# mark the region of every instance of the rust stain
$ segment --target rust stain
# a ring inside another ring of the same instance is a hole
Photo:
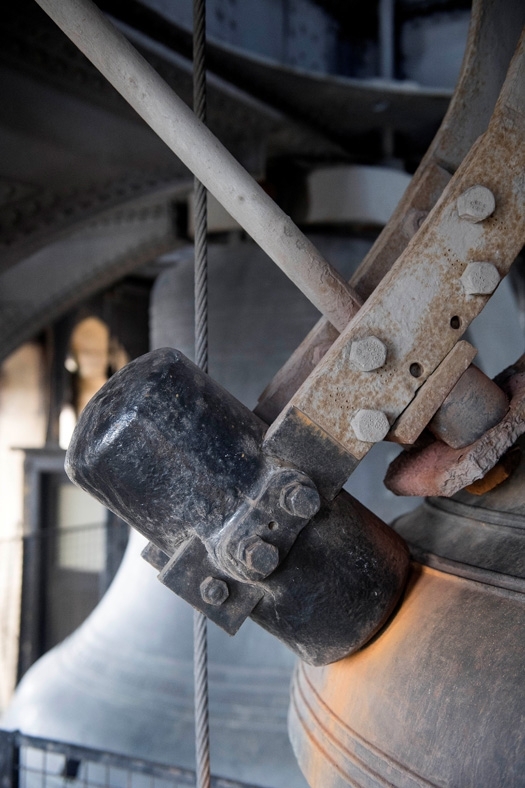
[[[414,400],[398,419],[388,436],[390,440],[405,444],[410,444],[414,443],[452,389],[460,377],[474,358],[477,352],[468,342],[461,340],[455,346],[418,392]]]
[[[519,448],[515,447],[505,454],[499,462],[481,479],[466,487],[467,492],[476,495],[482,495],[494,489],[509,478],[518,467],[521,457],[521,452]]]
[[[469,446],[455,450],[438,440],[428,446],[401,454],[391,463],[384,481],[386,487],[397,495],[442,496],[449,497],[464,488],[483,478],[495,465],[525,430],[525,373],[517,373],[504,380],[503,388],[511,398],[508,412],[498,424]]]
[[[472,320],[479,314],[489,297],[465,294],[460,277],[469,261],[492,261],[502,277],[506,274],[525,240],[525,219],[522,175],[525,170],[525,149],[521,142],[525,130],[525,117],[504,134],[503,125],[509,114],[504,104],[493,118],[486,133],[474,146],[419,231],[368,300],[289,404],[303,411],[358,459],[366,454],[371,445],[358,440],[351,427],[352,418],[360,408],[371,408],[383,411],[392,423],[408,405],[417,391],[452,349]],[[468,187],[479,183],[491,188],[496,198],[496,211],[486,222],[475,224],[462,220],[457,213],[456,200]],[[353,368],[348,360],[352,341],[371,335],[377,336],[388,348],[387,364],[381,369],[373,372],[362,372]],[[414,363],[422,370],[418,378],[411,377],[410,370]]]

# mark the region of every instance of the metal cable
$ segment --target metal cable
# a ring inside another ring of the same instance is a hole
[[[194,273],[195,279],[194,288],[195,310],[195,363],[206,372],[208,371],[208,327],[207,320],[208,300],[206,227],[207,223],[207,189],[195,178],[194,185],[194,249],[195,269]]]
[[[194,610],[194,656],[195,730],[196,762],[196,788],[209,788],[211,784],[210,770],[208,696],[207,649],[207,620],[203,613]]]
[[[207,192],[201,181],[194,179],[194,238],[195,274],[195,363],[206,372],[208,367],[207,279]],[[193,0],[193,96],[194,112],[202,123],[206,121],[205,25],[206,25],[205,0]]]
[[[194,637],[194,692],[196,764],[196,788],[210,788],[211,782],[210,771],[207,647],[207,619],[201,612],[195,610],[193,623]],[[194,238],[195,280],[194,284],[195,324],[195,363],[206,372],[208,368],[208,317],[207,252],[207,192],[200,180],[194,179]],[[206,81],[205,58],[206,20],[205,0],[193,0],[193,101],[194,111],[200,121],[206,122]]]

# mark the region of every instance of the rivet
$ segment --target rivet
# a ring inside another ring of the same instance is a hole
[[[255,572],[264,578],[270,574],[279,565],[279,552],[276,546],[263,540],[259,537],[255,535],[246,539],[239,544],[238,553],[238,559],[250,570]]]
[[[320,499],[319,494],[315,488],[299,483],[294,483],[283,489],[280,498],[280,503],[281,507],[290,514],[304,518],[311,518],[316,514],[320,507]]]
[[[387,353],[386,347],[382,341],[372,335],[367,337],[353,341],[351,345],[349,359],[352,366],[360,371],[369,372],[383,367],[386,361]]]
[[[491,190],[484,186],[480,185],[474,185],[461,194],[457,199],[457,207],[459,218],[475,223],[480,222],[488,218],[495,210],[495,199]]]
[[[488,262],[472,262],[467,265],[461,277],[461,281],[466,294],[469,295],[489,295],[493,293],[501,279],[500,275],[495,265]]]
[[[390,428],[390,425],[386,414],[379,410],[361,409],[356,413],[351,422],[351,425],[357,438],[362,441],[366,442],[375,443],[381,441],[387,434]]]
[[[200,591],[201,597],[205,603],[215,606],[221,605],[229,597],[229,589],[227,583],[221,579],[208,576],[200,583]]]

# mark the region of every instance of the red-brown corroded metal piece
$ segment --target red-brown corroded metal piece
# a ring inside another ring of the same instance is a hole
[[[509,410],[502,420],[479,439],[467,447],[454,449],[439,440],[423,448],[402,453],[391,463],[384,481],[387,488],[398,495],[421,496],[440,496],[449,497],[476,481],[482,479],[493,468],[507,451],[525,431],[525,372],[518,372],[507,381],[504,388],[510,399]]]
[[[474,482],[464,489],[472,495],[481,496],[493,490],[513,475],[519,464],[521,459],[521,452],[518,446],[513,446],[500,460],[483,478]]]

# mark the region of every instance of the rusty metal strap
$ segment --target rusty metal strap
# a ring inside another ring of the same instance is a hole
[[[470,30],[461,73],[450,106],[438,132],[392,217],[350,281],[351,285],[363,300],[367,299],[404,250],[438,200],[451,177],[475,141],[486,129],[505,78],[509,64],[519,38],[519,32],[525,21],[525,4],[511,0],[474,0],[472,8]],[[338,333],[326,320],[321,319],[285,364],[262,394],[255,412],[269,424],[275,419],[337,338]]]
[[[474,145],[424,224],[360,311],[341,335],[268,431],[267,442],[277,454],[286,433],[286,422],[300,412],[326,434],[326,438],[358,460],[366,455],[373,443],[386,437],[390,427],[410,403],[420,388],[454,347],[466,329],[483,308],[501,277],[505,276],[525,241],[525,49],[525,39],[522,35],[487,131]],[[373,352],[376,342],[383,348],[383,357]]]

